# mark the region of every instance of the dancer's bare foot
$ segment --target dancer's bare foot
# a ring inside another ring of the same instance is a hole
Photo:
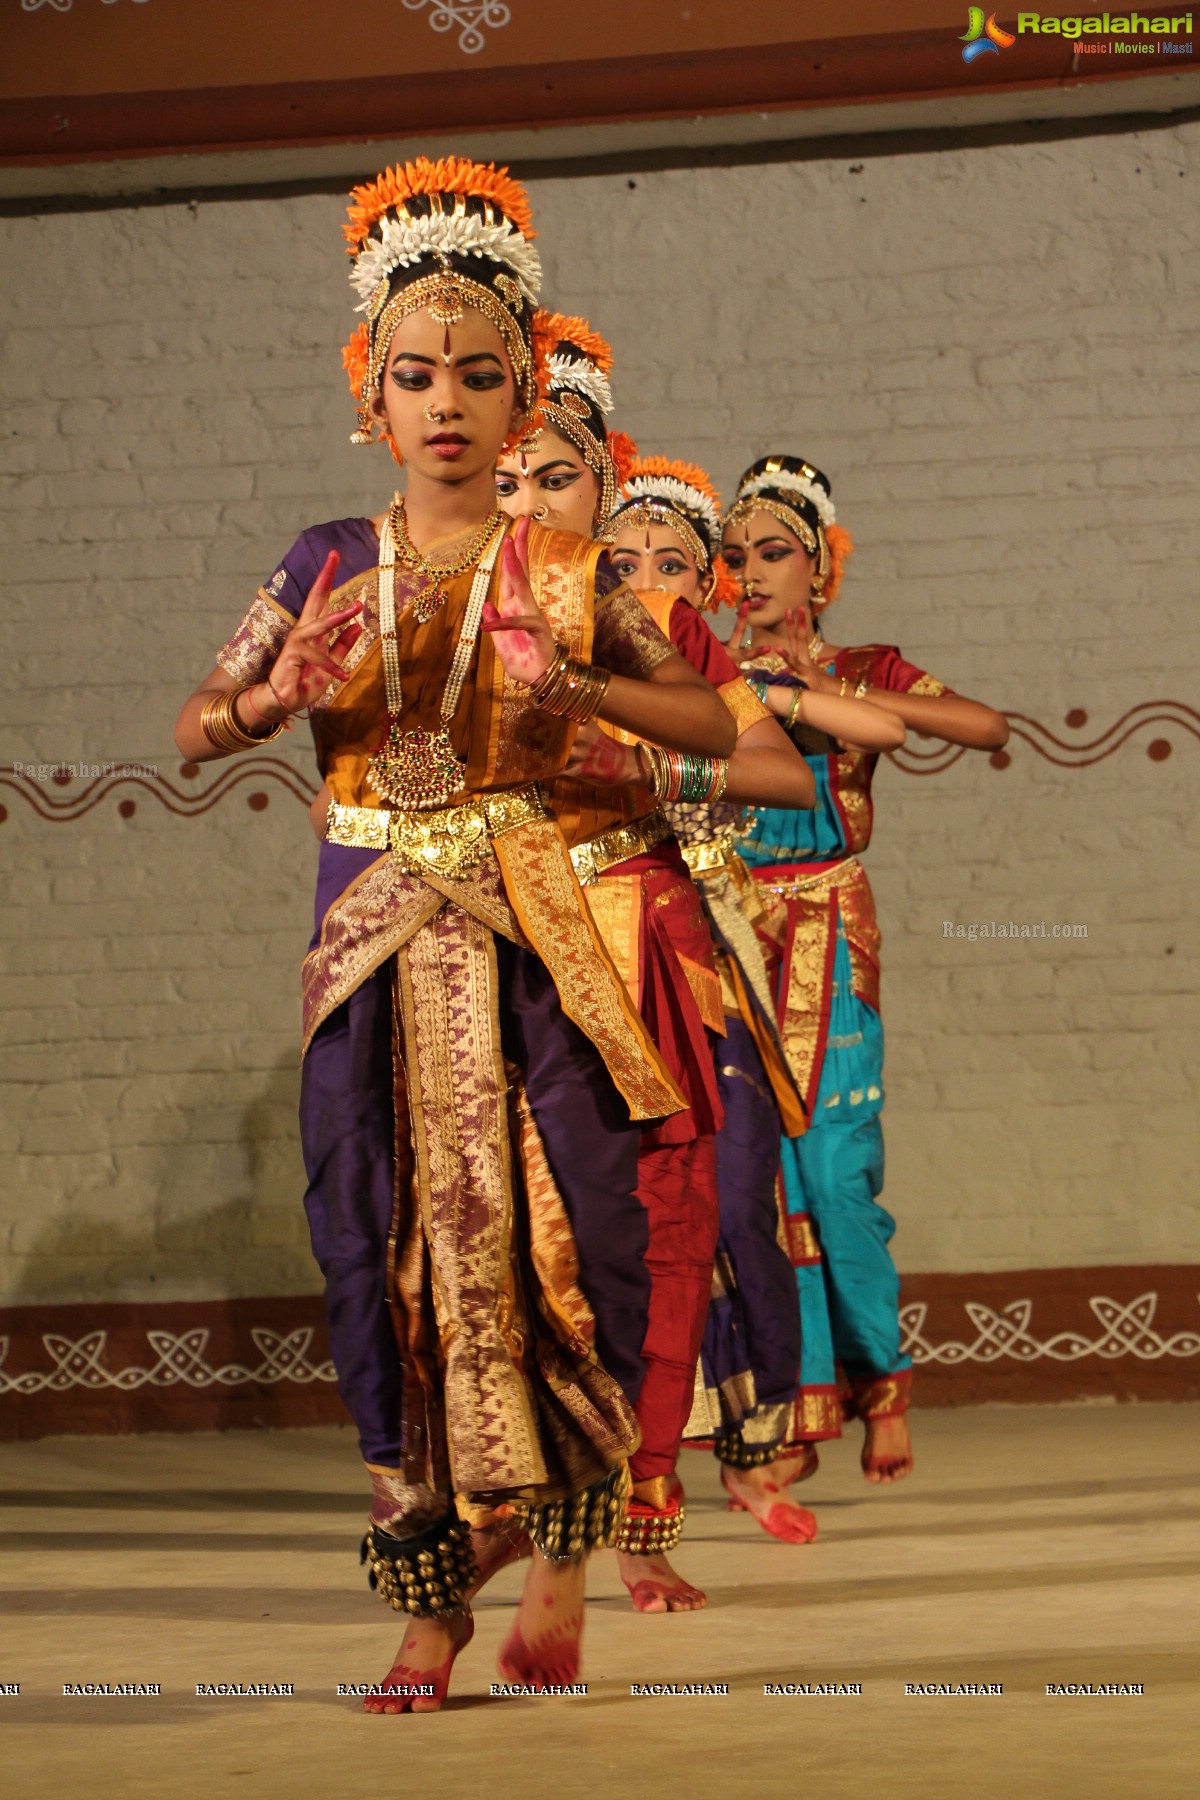
[[[663,1553],[639,1554],[617,1551],[618,1571],[631,1596],[634,1610],[641,1613],[685,1612],[704,1608],[707,1603],[706,1593],[688,1583],[675,1572]]]
[[[570,1685],[578,1679],[586,1586],[586,1558],[554,1563],[535,1547],[514,1626],[499,1655],[498,1668],[505,1682],[540,1689]]]
[[[743,1469],[722,1463],[720,1478],[729,1499],[730,1509],[748,1511],[768,1533],[782,1542],[807,1543],[816,1539],[818,1527],[814,1515],[787,1497],[785,1482],[776,1475],[779,1463],[755,1468]]]
[[[906,1415],[899,1415],[865,1421],[865,1436],[862,1457],[862,1465],[865,1479],[871,1484],[887,1484],[903,1478],[913,1470],[914,1462]]]
[[[408,1625],[396,1661],[376,1691],[363,1699],[363,1710],[368,1713],[391,1714],[432,1712],[440,1709],[446,1697],[454,1661],[470,1641],[474,1630],[473,1620],[469,1612],[442,1619],[430,1618],[413,1619]]]

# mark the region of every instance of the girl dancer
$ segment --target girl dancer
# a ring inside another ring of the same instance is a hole
[[[806,1543],[816,1535],[816,1520],[786,1496],[786,1483],[802,1466],[808,1443],[840,1434],[832,1346],[818,1247],[807,1213],[785,1210],[778,1192],[780,1134],[799,1135],[807,1124],[780,1042],[759,931],[767,916],[762,895],[736,851],[737,831],[747,809],[726,799],[713,806],[672,806],[667,809],[713,933],[724,1008],[725,1037],[717,1046],[717,1082],[725,1120],[717,1139],[720,1230],[703,1352],[703,1379],[685,1435],[713,1438],[730,1504],[746,1508],[769,1534],[788,1542]],[[631,588],[666,587],[703,612],[741,596],[720,556],[720,499],[704,471],[692,464],[650,456],[634,461],[623,500],[605,529],[614,570]],[[789,697],[790,718],[852,736],[859,747],[878,750],[903,741],[903,726],[868,705],[794,688]],[[649,605],[661,596],[641,594]]]
[[[857,856],[870,842],[875,756],[791,724],[815,776],[818,802],[811,812],[756,807],[739,850],[777,909],[775,1009],[794,1078],[809,1114],[809,1130],[782,1143],[783,1173],[789,1208],[811,1213],[819,1236],[836,1354],[846,1379],[843,1411],[864,1421],[863,1469],[868,1482],[896,1481],[913,1467],[906,1417],[911,1382],[910,1359],[900,1351],[898,1277],[888,1249],[895,1222],[878,1202],[883,1180],[883,1040],[879,1009],[879,934],[870,884]],[[880,708],[905,727],[946,741],[987,750],[1003,745],[1009,732],[1003,715],[952,692],[885,644],[840,648],[825,642],[818,622],[838,592],[853,541],[836,522],[828,477],[799,456],[773,455],[758,459],[743,476],[724,528],[724,556],[743,586],[749,642],[742,667],[777,713],[790,720],[793,685]]]
[[[573,535],[509,525],[494,505],[496,455],[525,428],[538,396],[531,322],[540,274],[525,193],[502,171],[453,158],[394,169],[353,193],[347,236],[363,323],[345,352],[359,408],[356,443],[380,433],[407,466],[407,488],[381,516],[344,519],[303,532],[181,712],[175,738],[183,755],[202,760],[261,746],[308,707],[328,799],[317,881],[317,928],[302,972],[305,1048],[300,1117],[313,1248],[325,1276],[333,1356],[371,1480],[373,1500],[364,1546],[372,1585],[410,1620],[398,1657],[369,1711],[433,1710],[444,1700],[454,1659],[471,1637],[470,1597],[524,1529],[535,1549],[517,1622],[500,1658],[505,1679],[541,1686],[571,1680],[579,1662],[585,1554],[618,1526],[636,1426],[618,1381],[594,1353],[621,1344],[628,1310],[649,1305],[637,1248],[636,1150],[642,1122],[675,1112],[681,1100],[594,929],[540,785],[564,766],[580,721],[600,716],[704,756],[727,753],[735,734],[725,708],[653,627],[631,595],[596,577],[596,550]],[[636,1245],[581,1289],[568,1216],[604,1214],[612,1241]],[[553,1046],[554,1082],[522,1055],[532,1041]]]

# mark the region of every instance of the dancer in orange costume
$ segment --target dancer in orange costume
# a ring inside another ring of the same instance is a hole
[[[344,353],[358,407],[358,444],[381,434],[406,466],[407,487],[383,513],[316,526],[300,535],[182,710],[175,735],[182,754],[199,761],[261,746],[308,708],[323,780],[316,932],[303,968],[304,1042],[301,1119],[312,1247],[326,1278],[332,1354],[374,1493],[363,1550],[373,1587],[410,1620],[397,1659],[366,1707],[375,1713],[436,1710],[471,1632],[470,1597],[524,1536],[533,1561],[500,1668],[507,1680],[539,1688],[573,1681],[579,1658],[587,1551],[611,1540],[622,1515],[637,1426],[619,1383],[595,1352],[621,1335],[604,1308],[649,1301],[635,1249],[626,1255],[629,1293],[583,1298],[570,1215],[603,1207],[612,1238],[641,1227],[635,1164],[641,1124],[676,1112],[682,1100],[595,930],[542,787],[565,766],[581,724],[599,717],[704,755],[726,752],[736,736],[724,707],[650,623],[634,596],[597,577],[598,550],[585,538],[523,524],[514,532],[494,504],[495,457],[530,425],[541,391],[531,324],[540,274],[525,193],[502,171],[453,158],[406,165],[355,191],[348,230],[353,285],[366,318]],[[553,1093],[522,1047],[553,1045]],[[563,1132],[563,1094],[571,1096],[573,1130]]]

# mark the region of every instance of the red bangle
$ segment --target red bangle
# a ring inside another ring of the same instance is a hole
[[[241,691],[255,716],[273,728],[281,727],[287,730],[292,729],[292,715],[285,710],[285,720],[274,720],[263,714],[255,704],[252,697],[252,688],[248,686]],[[274,691],[268,676],[266,683],[274,696]]]

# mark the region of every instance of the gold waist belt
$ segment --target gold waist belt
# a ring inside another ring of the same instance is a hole
[[[734,844],[735,830],[731,828],[727,832],[708,840],[691,843],[680,843],[683,857],[693,877],[730,868],[737,853]]]
[[[428,872],[452,877],[489,856],[491,840],[526,823],[546,816],[547,809],[541,788],[535,783],[521,788],[491,793],[455,806],[417,811],[405,811],[330,803],[324,834],[327,841],[343,846],[391,852],[404,873],[420,875]]]
[[[863,873],[857,857],[850,856],[804,876],[786,877],[776,882],[764,883],[769,892],[784,898],[823,888],[842,884],[849,879]]]
[[[613,826],[589,840],[572,848],[571,857],[581,886],[592,884],[606,870],[649,850],[671,837],[672,829],[663,811],[659,808],[653,813],[629,823]]]

